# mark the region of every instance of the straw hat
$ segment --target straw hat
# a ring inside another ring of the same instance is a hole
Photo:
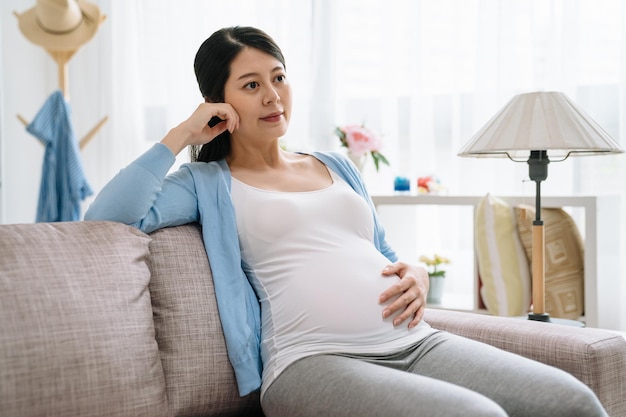
[[[20,29],[26,38],[34,43],[52,51],[66,51],[75,50],[88,41],[94,36],[103,18],[97,5],[81,0],[37,0],[36,5],[23,13],[17,15]]]

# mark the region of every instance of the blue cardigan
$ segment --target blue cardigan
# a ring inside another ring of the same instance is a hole
[[[261,385],[262,365],[260,353],[260,304],[242,268],[235,213],[230,195],[231,175],[227,163],[223,160],[209,163],[199,162],[183,164],[175,173],[167,175],[176,158],[164,144],[155,145],[127,167],[120,171],[102,190],[85,214],[85,220],[110,220],[132,225],[147,233],[165,227],[197,222],[201,223],[205,249],[210,260],[219,312],[230,361],[234,369],[240,395],[244,396],[258,389]],[[374,219],[375,247],[393,263],[397,260],[396,254],[387,243],[374,206],[359,173],[347,158],[338,153],[326,152],[318,152],[311,154],[342,177],[370,205]]]

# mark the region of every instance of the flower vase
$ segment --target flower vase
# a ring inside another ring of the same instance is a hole
[[[445,279],[445,275],[435,275],[429,274],[429,288],[427,296],[427,304],[440,304],[442,299],[444,285]]]
[[[348,152],[347,155],[348,157],[354,164],[359,171],[362,172],[366,161],[367,155],[366,153],[365,153],[361,155],[356,155],[352,152]]]

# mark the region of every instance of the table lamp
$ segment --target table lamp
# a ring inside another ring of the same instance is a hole
[[[547,180],[548,166],[549,162],[560,162],[571,156],[613,154],[625,152],[622,148],[593,120],[561,92],[533,92],[514,96],[460,151],[457,156],[466,157],[507,157],[516,162],[527,162],[529,169],[529,177],[536,185],[535,208],[536,213],[532,228],[532,310],[527,319],[547,322],[551,321],[549,314],[545,311],[545,239],[544,226],[541,217],[541,181]]]

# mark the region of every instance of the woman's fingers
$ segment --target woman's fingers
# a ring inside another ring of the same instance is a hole
[[[383,319],[398,313],[393,322],[394,326],[398,326],[407,320],[410,320],[408,324],[409,328],[416,326],[423,317],[427,290],[427,286],[424,285],[421,272],[418,268],[400,262],[387,266],[382,272],[384,276],[398,275],[401,280],[382,293],[379,299],[381,304],[393,299],[391,303],[384,308],[383,313]]]

